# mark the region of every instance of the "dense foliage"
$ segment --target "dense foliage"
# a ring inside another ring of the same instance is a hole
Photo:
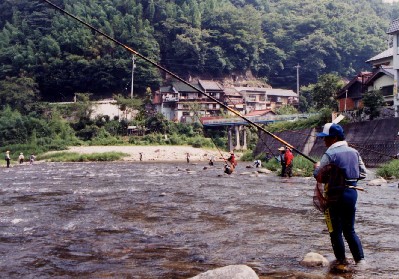
[[[296,87],[296,66],[299,62],[301,84],[315,83],[322,74],[334,72],[341,76],[351,76],[367,67],[365,61],[386,47],[386,30],[391,20],[399,17],[399,7],[379,0],[325,0],[321,1],[267,0],[183,0],[175,1],[153,0],[81,0],[53,0],[56,4],[131,47],[147,57],[186,78],[190,76],[203,76],[213,78],[241,75],[250,71],[255,76],[269,81],[274,87]],[[71,100],[75,92],[91,92],[94,96],[118,94],[129,94],[132,64],[130,53],[101,36],[92,32],[75,21],[55,11],[45,2],[37,0],[2,0],[0,6],[0,81],[10,81],[22,78],[27,81],[23,94],[29,99],[42,97],[46,100]],[[148,85],[153,89],[160,87],[161,72],[141,59],[136,59],[134,91],[143,95]],[[2,104],[6,98],[0,94]],[[22,101],[17,106],[27,106]]]
[[[382,92],[379,90],[374,90],[367,92],[363,97],[364,111],[368,116],[369,114],[370,120],[371,120],[379,116],[380,114],[380,109],[384,104],[384,98]]]

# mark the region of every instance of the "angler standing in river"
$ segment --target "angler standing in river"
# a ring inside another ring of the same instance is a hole
[[[293,163],[294,155],[292,153],[290,148],[288,147],[286,147],[285,154],[285,160],[286,168],[285,175],[289,177],[292,177]]]
[[[280,151],[279,160],[282,169],[281,170],[281,177],[285,177],[286,175],[286,169],[285,152],[285,147],[281,147],[277,149]]]
[[[363,248],[361,242],[354,229],[357,197],[357,181],[366,177],[366,168],[357,150],[351,148],[345,140],[344,131],[340,125],[333,123],[328,123],[324,125],[322,132],[317,134],[317,136],[323,138],[325,145],[328,148],[322,157],[320,162],[315,164],[314,175],[319,182],[323,182],[321,176],[328,177],[330,183],[327,187],[326,195],[327,197],[327,209],[325,213],[326,221],[331,240],[332,246],[336,260],[334,264],[340,269],[348,264],[345,254],[345,248],[342,235],[344,235],[354,259],[357,265],[361,266],[365,265]],[[333,183],[331,183],[331,177],[335,177]]]
[[[10,151],[6,151],[5,157],[6,163],[6,167],[9,168],[10,166],[10,161],[11,159],[9,153],[10,155]]]

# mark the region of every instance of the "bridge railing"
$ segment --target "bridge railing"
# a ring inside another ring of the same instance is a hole
[[[247,119],[253,122],[257,123],[268,122],[285,121],[301,119],[305,119],[315,115],[317,115],[317,113],[310,113],[306,114],[302,114],[282,115],[278,115],[256,116],[246,116]],[[248,124],[242,118],[236,117],[232,117],[234,118],[228,118],[214,119],[204,120],[203,123],[205,125],[221,125],[219,126],[228,125],[234,125],[235,123],[243,125]]]

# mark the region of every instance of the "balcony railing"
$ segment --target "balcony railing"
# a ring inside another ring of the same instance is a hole
[[[176,97],[164,97],[162,100],[165,102],[177,102],[179,99]]]

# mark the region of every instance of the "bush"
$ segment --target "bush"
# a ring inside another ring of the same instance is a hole
[[[315,164],[304,157],[298,154],[296,154],[296,155],[293,162],[293,175],[296,176],[300,176],[309,177],[313,176],[314,165]]]
[[[115,161],[120,160],[124,157],[129,155],[129,154],[118,152],[109,152],[99,153],[85,154],[81,154],[73,152],[55,152],[37,156],[37,160],[44,160],[54,162],[77,162],[100,161]]]
[[[241,161],[254,161],[255,159],[254,160],[253,152],[249,150],[247,150],[247,152],[246,150],[240,158]]]
[[[188,140],[188,144],[192,146],[197,148],[204,147],[212,147],[214,146],[212,140],[208,138],[204,138],[200,136],[195,136],[197,137],[189,138]]]
[[[393,160],[381,166],[381,167],[377,169],[376,174],[386,179],[395,178],[399,178],[399,160]]]
[[[104,128],[100,128],[96,137],[91,140],[90,145],[116,145],[125,143],[123,141],[123,140],[113,136],[106,130]]]
[[[281,165],[279,161],[274,157],[274,158],[273,158],[268,161],[264,163],[262,161],[262,165],[266,168],[272,171],[281,171]]]
[[[167,139],[169,140],[165,141],[168,143],[166,144],[175,145],[183,145],[185,143],[186,139],[186,137],[181,135],[173,134]]]

